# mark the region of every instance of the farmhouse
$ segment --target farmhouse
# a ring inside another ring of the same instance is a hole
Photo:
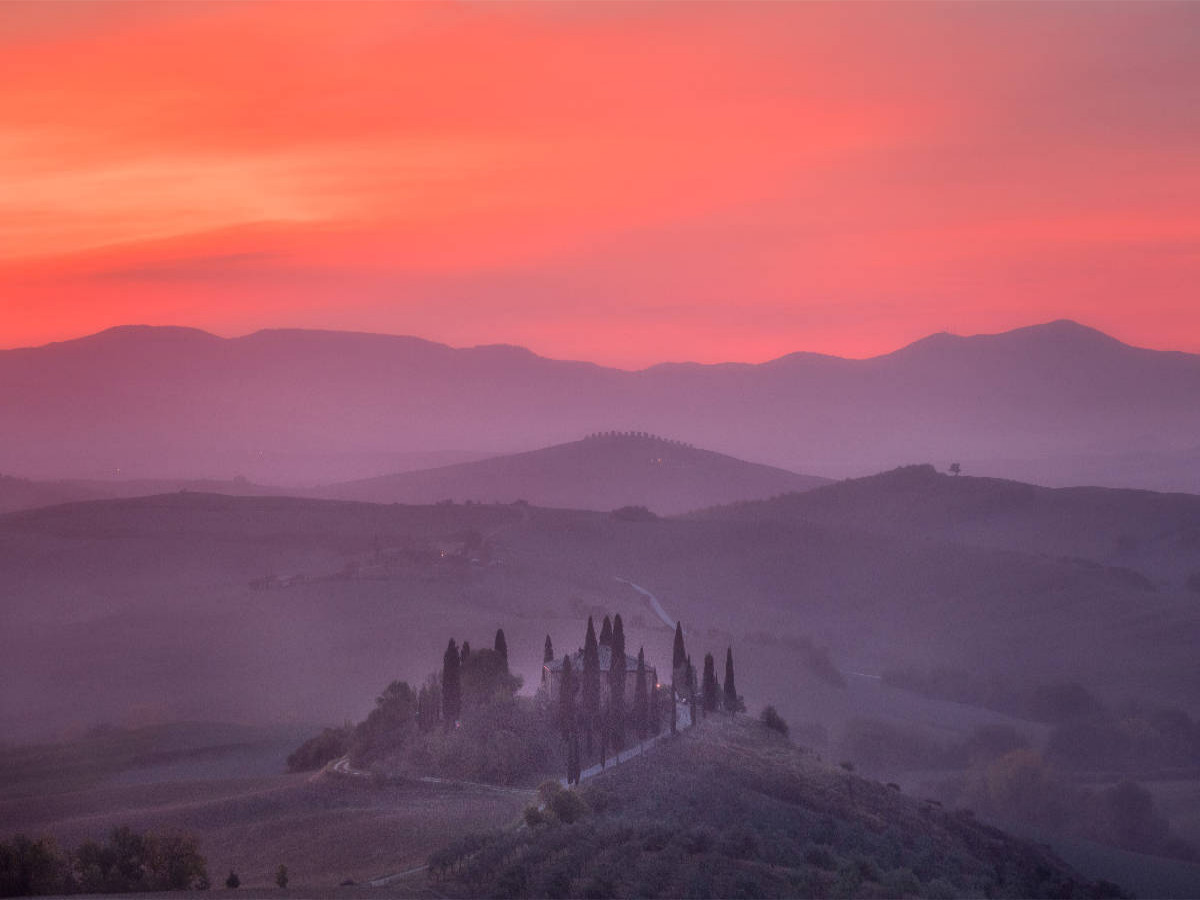
[[[544,664],[542,675],[542,689],[552,701],[558,699],[561,686],[564,656]],[[598,650],[601,676],[600,681],[601,703],[607,702],[609,691],[609,674],[612,667],[613,657],[611,647],[606,644],[600,644]],[[625,655],[625,695],[628,703],[632,698],[636,689],[638,657]],[[571,667],[577,680],[583,669],[583,649],[570,654]],[[645,669],[646,673],[647,687],[652,690],[658,682],[656,668],[647,662]]]

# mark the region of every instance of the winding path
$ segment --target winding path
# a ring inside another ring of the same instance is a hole
[[[646,597],[651,607],[655,613],[669,628],[674,629],[677,624],[677,620],[672,619],[667,613],[655,595],[645,588],[626,579],[620,577],[614,576],[614,580],[627,585],[637,592]]]

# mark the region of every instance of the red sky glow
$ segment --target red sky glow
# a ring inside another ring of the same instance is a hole
[[[412,334],[453,344],[518,343],[543,354],[634,367],[668,359],[761,361],[800,349],[866,357],[936,331],[995,331],[1066,316],[1146,346],[1200,350],[1200,4],[424,3],[379,2],[0,3],[0,347],[35,345],[131,322],[192,325],[230,336],[266,327],[314,327]]]

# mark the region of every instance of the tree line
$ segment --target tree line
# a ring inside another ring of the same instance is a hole
[[[58,894],[130,893],[148,891],[205,890],[210,887],[205,858],[201,855],[195,837],[181,832],[136,832],[125,826],[115,828],[103,842],[87,841],[70,851],[63,851],[51,838],[45,837],[36,840],[20,835],[0,844],[0,897]]]

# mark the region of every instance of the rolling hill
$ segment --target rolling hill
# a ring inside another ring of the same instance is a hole
[[[653,593],[670,618],[684,621],[694,654],[733,645],[740,662],[739,683],[755,702],[775,702],[790,719],[836,724],[866,708],[885,712],[893,700],[875,680],[854,678],[846,688],[824,682],[812,669],[808,646],[826,646],[842,671],[875,674],[895,665],[954,665],[1017,683],[1076,680],[1107,697],[1136,696],[1197,711],[1200,619],[1194,593],[1177,584],[1157,585],[1095,562],[950,541],[912,529],[897,535],[796,520],[693,518],[628,523],[603,513],[505,505],[405,506],[287,498],[173,494],[59,506],[0,516],[0,622],[7,646],[0,658],[0,727],[14,737],[103,722],[341,720],[363,716],[363,702],[394,677],[417,683],[437,667],[448,636],[481,641],[505,627],[515,670],[536,685],[545,634],[559,647],[578,646],[587,614],[623,613],[631,646],[645,646],[650,660],[669,659],[671,632],[635,585]],[[913,713],[937,717],[933,706]]]
[[[1117,885],[1096,883],[1075,872],[1045,848],[1026,843],[959,813],[950,813],[823,762],[750,720],[713,717],[637,758],[584,783],[579,792],[587,805],[573,822],[553,821],[518,830],[509,829],[462,840],[430,857],[432,882],[440,894],[458,897],[590,897],[944,897],[980,895],[990,897],[1084,897],[1123,896]]]
[[[845,480],[808,493],[733,505],[699,514],[716,518],[748,522],[791,521],[900,537],[918,535],[929,540],[1013,550],[1035,555],[1081,559],[1142,574],[1164,586],[1184,587],[1191,576],[1200,572],[1200,496],[1093,487],[1051,489],[1009,480],[944,474],[927,465],[906,467],[868,477]]]
[[[539,450],[432,469],[398,474],[337,485],[313,493],[335,499],[426,504],[445,500],[511,503],[520,499],[541,507],[606,510],[633,505],[647,507],[658,514],[673,514],[713,505],[807,490],[829,481],[748,462],[650,435],[621,433],[592,436],[586,439]]]
[[[22,435],[0,446],[0,471],[41,479],[102,477],[230,479],[237,475],[266,484],[348,481],[398,471],[394,455],[454,449],[496,455],[569,441],[596,430],[633,429],[663,434],[738,457],[828,476],[858,475],[917,460],[961,461],[974,471],[1058,484],[1096,483],[1200,491],[1200,355],[1135,348],[1073,322],[1054,322],[995,335],[935,335],[883,356],[856,361],[801,352],[759,365],[670,363],[631,373],[586,363],[545,359],[516,346],[491,346],[457,349],[412,337],[275,329],[228,340],[194,329],[129,326],[42,347],[0,351],[0,433]]]

